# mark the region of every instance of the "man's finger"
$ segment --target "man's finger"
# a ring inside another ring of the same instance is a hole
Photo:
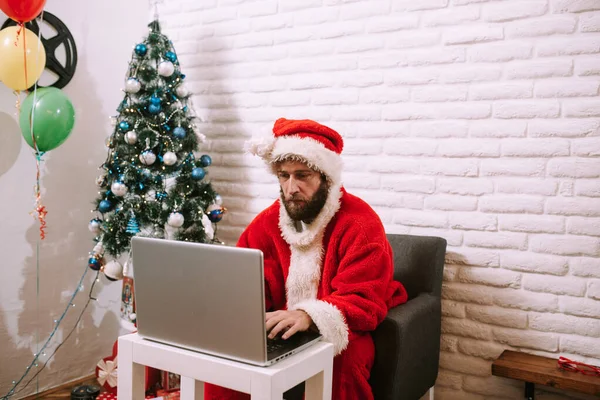
[[[282,336],[282,337],[284,340],[289,338],[293,335],[299,331],[300,327],[299,323],[297,322],[289,328]]]
[[[269,319],[277,316],[283,313],[282,312],[281,310],[277,310],[279,311],[267,312],[266,312],[265,316],[266,320],[270,320]]]
[[[288,317],[284,314],[273,315],[269,320],[266,321],[266,330],[269,331],[276,325]]]
[[[276,337],[277,335],[288,327],[292,325],[294,321],[288,319],[284,319],[278,323],[271,330],[269,336],[272,339]]]

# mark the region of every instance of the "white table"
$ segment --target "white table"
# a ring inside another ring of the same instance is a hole
[[[117,396],[119,400],[144,400],[144,382],[145,366],[175,373],[181,375],[181,400],[202,400],[204,396],[204,382],[210,383],[250,394],[252,400],[281,400],[284,392],[306,380],[305,400],[331,400],[332,390],[333,344],[320,342],[269,367],[260,367],[216,357],[142,339],[135,333],[119,337],[118,345],[118,391]]]

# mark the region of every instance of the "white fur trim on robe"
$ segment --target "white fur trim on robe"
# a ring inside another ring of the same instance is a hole
[[[320,300],[306,300],[295,305],[292,309],[302,310],[306,312],[311,318],[319,330],[324,339],[334,345],[334,354],[337,355],[346,349],[349,341],[348,336],[349,336],[348,327],[340,310],[330,303]]]
[[[309,315],[325,339],[333,344],[335,349],[335,354],[338,354],[346,348],[348,343],[348,328],[341,311],[331,304],[317,299],[317,295],[322,272],[323,256],[323,238],[325,229],[339,209],[342,193],[340,184],[333,184],[330,189],[327,200],[321,212],[311,224],[307,224],[301,232],[296,231],[295,223],[289,216],[282,203],[280,207],[280,228],[284,239],[290,245],[291,253],[290,267],[286,283],[287,305],[289,310],[301,309]]]

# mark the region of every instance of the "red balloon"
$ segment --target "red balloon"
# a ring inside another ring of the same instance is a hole
[[[9,17],[17,22],[22,23],[28,22],[36,18],[42,11],[47,0],[0,0],[0,9]]]

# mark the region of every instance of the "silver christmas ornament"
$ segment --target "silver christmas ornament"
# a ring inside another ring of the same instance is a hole
[[[169,166],[174,165],[177,161],[177,157],[175,153],[173,152],[166,152],[163,156],[163,162],[164,164]]]
[[[99,186],[103,186],[106,182],[106,174],[100,174],[96,179],[96,185]]]
[[[137,132],[133,131],[130,131],[126,133],[124,137],[126,143],[130,144],[131,145],[135,144],[137,141]]]
[[[128,192],[128,188],[127,187],[124,183],[120,182],[114,182],[111,186],[111,190],[114,195],[120,197],[124,196]]]
[[[101,221],[97,220],[98,219],[95,219],[91,220],[88,226],[89,231],[93,233],[93,234],[97,234],[100,233],[101,229]]]
[[[139,80],[135,78],[130,78],[126,80],[125,90],[127,93],[134,94],[139,92],[141,88],[141,84]]]
[[[176,95],[179,97],[183,97],[187,96],[188,92],[187,87],[186,88],[185,84],[180,84],[175,90]]]
[[[106,277],[112,280],[119,280],[123,278],[123,267],[118,261],[114,260],[106,264],[103,271]]]
[[[184,223],[184,219],[183,215],[177,212],[174,212],[169,215],[167,222],[170,227],[178,228],[181,227]]]
[[[141,153],[139,157],[140,161],[141,162],[146,165],[152,165],[156,160],[156,156],[153,152],[149,151],[145,151]]]
[[[94,246],[93,251],[96,254],[100,254],[101,256],[104,252],[104,248],[102,242],[99,242]]]
[[[158,73],[162,76],[167,77],[171,76],[174,72],[175,68],[172,62],[168,61],[162,61],[158,66]]]

